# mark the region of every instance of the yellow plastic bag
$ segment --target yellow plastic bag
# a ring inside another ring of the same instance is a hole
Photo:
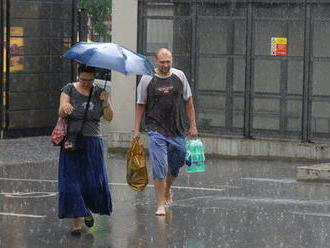
[[[127,174],[126,176],[127,182],[131,189],[135,191],[142,191],[147,186],[148,182],[148,177],[146,163],[146,158],[142,142],[139,140],[133,140],[132,139],[130,148],[127,154]]]

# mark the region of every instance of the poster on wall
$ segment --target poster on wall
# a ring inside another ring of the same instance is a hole
[[[287,38],[281,37],[272,37],[271,40],[271,55],[274,56],[287,56]]]
[[[23,27],[11,27],[10,30],[10,72],[14,72],[21,71],[24,69],[24,61],[23,63],[24,55],[24,40],[23,36],[24,34]],[[6,45],[4,47],[4,71],[6,71]],[[6,38],[6,34],[5,32],[5,36]],[[6,32],[6,30],[3,31]],[[5,42],[6,43],[6,39]]]

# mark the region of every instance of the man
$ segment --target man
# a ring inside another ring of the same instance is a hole
[[[137,91],[137,100],[135,118],[135,129],[133,138],[137,139],[141,137],[140,128],[142,118],[145,112],[145,126],[148,133],[149,154],[153,167],[153,174],[157,205],[156,215],[161,216],[165,216],[165,205],[172,204],[172,197],[171,186],[178,175],[180,167],[184,166],[185,156],[185,146],[184,129],[182,111],[182,107],[184,104],[189,122],[189,137],[196,137],[198,133],[196,126],[195,113],[190,86],[184,73],[178,69],[172,68],[173,59],[172,54],[167,48],[161,48],[155,54],[155,61],[156,67],[154,76],[143,76],[140,81]]]

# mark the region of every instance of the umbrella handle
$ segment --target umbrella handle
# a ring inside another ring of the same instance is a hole
[[[107,80],[109,73],[109,72],[107,69],[105,82],[104,86],[104,90],[106,90]]]

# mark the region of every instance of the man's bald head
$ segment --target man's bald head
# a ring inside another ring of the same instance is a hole
[[[155,59],[157,59],[160,57],[158,56],[166,55],[170,55],[172,58],[172,54],[171,51],[166,48],[161,48],[156,51],[154,57],[155,55]]]
[[[167,48],[161,48],[155,52],[155,56],[156,74],[157,74],[161,76],[169,76],[173,61],[172,54]]]

